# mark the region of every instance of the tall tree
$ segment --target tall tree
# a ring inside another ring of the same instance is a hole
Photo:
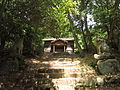
[[[101,27],[98,28],[100,28],[104,31],[107,32],[107,37],[108,35],[107,39],[108,39],[109,46],[115,50],[116,51],[118,51],[119,50],[120,52],[119,48],[120,42],[120,37],[119,39],[120,35],[119,37],[120,33],[120,28],[119,26],[120,22],[119,24],[120,18],[119,19],[120,13],[120,8],[119,6],[120,2],[119,0],[115,0],[109,1],[111,0],[106,1],[102,1],[96,0],[94,3],[94,5],[93,12],[92,12],[94,16],[95,21],[100,24],[97,25]]]

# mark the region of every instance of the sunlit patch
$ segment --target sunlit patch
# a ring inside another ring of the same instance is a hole
[[[35,59],[30,60],[32,61],[32,63],[36,64],[41,62]]]
[[[49,62],[48,61],[44,61],[41,63],[45,64],[49,64]]]
[[[86,81],[90,81],[92,79],[90,78],[90,80],[88,79],[89,77],[94,77],[91,75],[95,75],[95,71],[87,65],[84,62],[83,64],[83,60],[78,57],[73,57],[75,56],[71,57],[72,56],[64,57],[53,57],[55,56],[51,57],[45,56],[42,58],[42,60],[33,59],[29,60],[30,63],[35,65],[34,70],[32,67],[33,70],[30,71],[35,71],[35,70],[39,72],[39,73],[38,77],[49,80],[50,78],[50,83],[48,81],[48,84],[52,83],[53,83],[54,86],[52,87],[55,87],[55,90],[75,90],[75,89],[78,84],[81,85],[85,83],[86,85]],[[98,78],[99,83],[101,83],[100,79]],[[44,82],[43,80],[42,82]]]
[[[53,82],[55,87],[57,87],[57,90],[76,90],[74,89],[77,83],[80,79],[76,78],[60,78],[58,79],[52,79],[52,83]]]

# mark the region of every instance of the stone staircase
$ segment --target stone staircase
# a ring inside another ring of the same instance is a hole
[[[25,60],[25,61],[28,66],[25,70],[16,72],[12,72],[7,75],[0,76],[0,90],[120,90],[120,87],[114,87],[111,89],[112,88],[108,86],[97,88],[96,85],[100,85],[104,84],[104,77],[98,76],[97,75],[94,69],[90,67],[86,64],[81,61],[84,60],[78,57],[78,56],[74,54],[61,53],[57,53],[51,54],[53,53],[47,54],[49,53],[42,55],[42,58],[30,58]]]
[[[47,56],[48,54],[43,56],[44,59],[41,60],[31,59],[31,62],[29,59],[29,73],[34,73],[34,78],[36,78],[37,82],[36,82],[38,86],[39,84],[40,90],[75,90],[75,88],[78,84],[80,80],[82,83],[86,80],[84,79],[82,78],[85,77],[86,75],[86,77],[91,75],[91,76],[96,74],[94,70],[88,70],[87,66],[85,69],[84,65],[82,66],[80,66],[80,58],[74,54],[70,55],[64,54],[64,57],[63,54],[58,54],[56,55],[54,54]]]

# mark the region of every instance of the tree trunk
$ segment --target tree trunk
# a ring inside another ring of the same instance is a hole
[[[7,3],[7,1],[6,0],[2,0],[2,3],[0,9],[0,25],[1,23],[3,18],[3,14],[5,11],[5,7]]]
[[[86,12],[84,19],[85,24],[84,22],[85,26],[86,36],[85,34],[86,42],[86,47],[87,51],[90,51],[94,53],[95,52],[96,52],[95,46],[94,45],[92,41],[92,35],[89,30],[88,27],[87,17],[87,13]]]
[[[4,49],[5,45],[5,39],[3,38],[1,38],[0,42],[1,40],[0,44],[1,43],[0,45],[0,49]]]
[[[81,29],[83,37],[84,49],[88,50],[87,49],[87,45],[86,38],[83,28],[84,23],[83,22],[85,21],[81,20]]]
[[[115,11],[117,10],[115,7],[113,13],[110,15],[110,18],[109,18],[109,33],[108,33],[108,39],[109,40],[108,43],[109,43],[109,45],[111,47],[111,49],[113,49],[114,50],[114,52],[118,52],[119,51],[119,48],[120,46],[119,45],[120,45],[119,36],[120,36],[120,30],[119,30],[119,21],[120,19],[118,18],[119,14],[117,14]],[[117,17],[117,18],[116,17]]]
[[[73,36],[75,40],[76,46],[78,48],[79,52],[81,51],[81,47],[78,42],[78,38],[75,32],[73,30],[72,34],[73,32]]]
[[[119,36],[118,40],[119,38],[118,46],[118,50],[120,53],[120,34]]]
[[[4,12],[5,8],[5,7],[7,3],[6,2],[8,1],[5,0],[0,1],[3,3],[1,3],[0,12],[0,23],[1,25],[0,26],[4,23],[3,14],[5,11]],[[3,49],[5,45],[5,38],[2,34],[1,32],[0,34],[0,40],[1,38],[0,43],[0,49]]]
[[[70,14],[68,14],[68,18],[70,22],[70,30],[72,33],[75,40],[76,48],[77,46],[79,53],[81,51],[81,47],[78,42],[78,39],[77,34],[74,30],[74,25],[72,20]]]

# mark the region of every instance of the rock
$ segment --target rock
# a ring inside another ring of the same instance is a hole
[[[113,75],[118,73],[119,71],[120,73],[120,66],[119,62],[115,59],[108,59],[106,60],[102,61],[104,60],[100,60],[97,62],[98,68],[99,70],[102,75]]]
[[[89,77],[85,78],[82,78],[76,85],[76,86],[85,87],[95,87],[97,83],[96,77]]]
[[[94,54],[94,58],[98,60],[100,59],[100,55],[98,54]]]
[[[106,52],[99,54],[94,54],[94,58],[98,60],[106,59],[115,58],[109,53],[104,53]]]
[[[97,85],[104,85],[105,81],[104,83],[104,78],[102,77],[97,77],[96,80]]]
[[[105,82],[108,84],[119,84],[120,82],[120,77],[118,76],[114,76],[112,77],[107,77],[105,78]]]
[[[84,82],[85,86],[91,87],[95,87],[96,85],[96,79],[93,77],[88,77],[87,79],[86,77],[85,84]]]
[[[110,52],[110,49],[106,42],[104,41],[103,45],[102,43],[103,52]]]

